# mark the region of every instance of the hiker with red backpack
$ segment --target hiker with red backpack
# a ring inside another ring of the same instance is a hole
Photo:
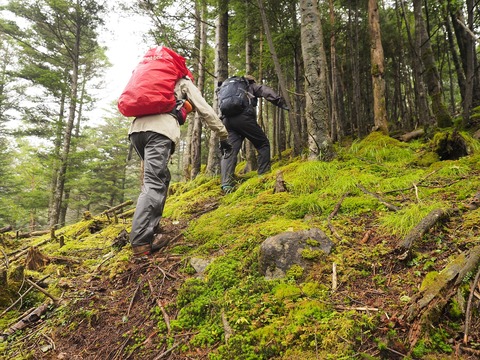
[[[237,162],[237,156],[245,138],[251,141],[258,153],[258,175],[265,174],[271,170],[270,157],[270,143],[265,133],[257,122],[256,115],[256,108],[259,97],[262,97],[273,104],[285,110],[289,110],[283,98],[268,86],[257,84],[255,78],[249,74],[242,77],[234,76],[224,81],[218,88],[218,95],[219,107],[222,114],[221,118],[228,131],[228,139],[233,149],[231,157],[221,159],[221,187],[224,193],[229,193],[233,191],[234,187],[234,173]]]
[[[166,240],[157,232],[165,203],[171,178],[168,166],[168,162],[180,138],[180,125],[184,123],[189,111],[195,110],[210,129],[219,134],[221,153],[228,157],[232,149],[228,141],[228,132],[213,109],[206,101],[199,90],[192,81],[193,77],[185,63],[185,59],[170,49],[160,46],[149,50],[134,71],[130,80],[118,101],[118,107],[123,116],[135,116],[129,131],[129,138],[134,148],[144,163],[143,186],[137,202],[130,234],[130,241],[135,258],[148,255],[166,246]]]

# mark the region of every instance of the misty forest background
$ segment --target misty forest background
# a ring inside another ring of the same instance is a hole
[[[90,118],[99,100],[95,95],[102,91],[102,78],[109,65],[105,45],[99,39],[109,13],[120,16],[141,15],[153,24],[144,41],[152,46],[163,43],[184,56],[208,102],[216,107],[215,90],[218,82],[231,75],[248,73],[284,95],[292,111],[284,112],[265,102],[259,102],[258,120],[270,137],[273,157],[300,156],[325,162],[335,157],[335,148],[359,140],[375,130],[394,137],[414,131],[430,136],[439,129],[477,130],[480,100],[480,73],[477,42],[479,37],[480,9],[475,0],[367,0],[331,0],[327,1],[295,0],[140,1],[116,2],[85,0],[11,0],[0,8],[0,226],[28,232],[75,222],[87,211],[95,214],[122,202],[137,199],[140,182],[140,164],[137,156],[130,153],[127,134],[131,119],[124,118],[112,103],[110,114],[102,119]],[[175,182],[193,179],[201,172],[214,176],[219,172],[218,138],[202,125],[197,116],[190,115],[188,123],[182,127],[183,138],[169,165]],[[247,142],[241,156],[245,172],[256,168],[254,152]]]

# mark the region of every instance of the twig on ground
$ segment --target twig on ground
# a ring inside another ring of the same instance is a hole
[[[166,356],[167,355],[168,355],[176,348],[180,345],[181,345],[183,341],[181,341],[173,345],[172,346],[172,347],[163,352],[153,359],[154,360],[160,360]]]
[[[332,267],[332,290],[333,292],[336,291],[338,285],[337,280],[337,275],[336,264],[337,263],[333,262]]]
[[[132,307],[136,297],[139,290],[142,285],[142,281],[141,283],[140,281],[136,288],[133,295],[128,308],[126,316],[128,317],[130,313]]]
[[[349,195],[349,192],[343,194],[341,198],[337,203],[334,208],[332,212],[327,218],[328,226],[333,235],[340,241],[341,241],[341,238],[334,227],[331,223],[331,221],[333,218],[338,212],[344,199]]]
[[[168,315],[163,306],[158,298],[158,297],[155,296],[154,289],[150,280],[149,279],[147,280],[149,285],[150,291],[161,311],[165,322],[167,327],[168,334],[170,334],[171,329],[170,326],[170,320]]]
[[[367,306],[363,307],[349,307],[341,305],[334,305],[335,309],[342,310],[348,310],[365,311],[379,311],[379,309],[378,308],[368,307]]]
[[[370,195],[377,199],[379,202],[386,206],[389,210],[394,211],[398,211],[401,209],[400,208],[394,205],[387,202],[381,198],[378,194],[368,191],[363,185],[359,184],[355,185],[363,192],[368,195]]]
[[[98,271],[103,264],[115,256],[115,255],[112,251],[96,268],[95,271]]]
[[[0,318],[1,317],[4,315],[14,307],[18,302],[22,300],[25,295],[35,287],[31,286],[22,294],[21,294],[19,298],[12,304],[0,314]],[[36,283],[38,283],[50,277],[50,274],[41,279]]]
[[[61,299],[56,297],[48,292],[44,289],[39,286],[35,283],[28,279],[26,279],[27,284],[28,283],[36,289],[52,299],[55,305],[59,303],[61,300]]]

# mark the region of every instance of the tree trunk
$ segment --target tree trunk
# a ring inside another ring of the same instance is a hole
[[[223,82],[228,76],[228,5],[229,1],[217,0],[218,15],[216,25],[216,39],[215,70],[217,80],[214,86],[215,90],[215,95],[213,107],[218,110],[218,98],[216,90],[219,82]],[[220,173],[220,151],[218,147],[219,140],[218,136],[215,132],[211,131],[209,143],[209,152],[206,173],[209,175],[215,175]]]
[[[464,128],[468,128],[470,125],[470,115],[471,109],[473,102],[474,82],[475,72],[474,65],[475,67],[475,45],[473,21],[473,0],[466,0],[467,10],[467,24],[463,24],[469,29],[467,38],[466,36],[465,49],[465,57],[466,55],[465,64],[466,64],[465,75],[466,80],[465,95],[463,103],[463,122],[462,124]]]
[[[250,20],[250,16],[246,16],[245,23],[246,30],[245,47],[245,73],[253,75],[251,63],[252,59],[252,35]],[[253,145],[250,141],[246,140],[244,143],[246,162],[245,168],[243,170],[244,174],[245,173],[256,170],[258,166],[256,154],[255,149]],[[245,0],[245,6],[247,15],[250,11],[249,0]]]
[[[71,143],[72,133],[74,126],[76,111],[78,83],[79,58],[80,56],[80,25],[78,22],[75,31],[75,44],[71,55],[72,64],[70,101],[68,118],[63,138],[63,147],[60,156],[61,161],[54,196],[52,212],[50,219],[50,227],[55,227],[59,222],[60,211],[63,197]]]
[[[301,40],[305,71],[305,78],[306,114],[309,139],[309,159],[328,160],[332,159],[333,155],[332,143],[328,131],[328,120],[329,116],[328,111],[327,86],[327,71],[326,54],[324,49],[323,36],[319,12],[316,1],[310,0],[300,0],[301,30]]]
[[[330,55],[331,77],[330,97],[331,111],[330,132],[333,142],[339,141],[341,137],[340,132],[341,132],[337,109],[337,104],[336,100],[337,96],[337,77],[336,54],[336,48],[335,25],[335,15],[333,3],[333,0],[329,0],[330,24],[331,28],[330,45]]]
[[[350,50],[349,58],[351,59],[351,76],[352,80],[351,89],[351,109],[350,111],[352,120],[351,125],[351,132],[358,137],[360,137],[365,134],[361,120],[362,114],[362,108],[360,100],[361,98],[361,81],[360,74],[359,38],[357,22],[359,22],[358,15],[358,11],[355,7],[353,16],[354,18],[352,21],[352,10],[349,8],[349,14],[348,21],[351,38],[348,42]]]
[[[436,119],[437,126],[441,128],[450,127],[452,124],[452,119],[443,101],[442,88],[441,86],[439,73],[436,65],[433,52],[422,14],[422,0],[413,0],[415,23],[415,33],[421,43],[420,47],[417,46],[416,50],[423,64],[424,68],[423,76],[424,76],[428,91],[432,104],[432,111]]]
[[[381,33],[379,16],[379,12],[377,0],[369,0],[368,2],[369,24],[371,40],[370,46],[371,54],[371,70],[373,89],[374,123],[374,130],[379,131],[388,136],[388,125],[386,113],[385,83],[384,76],[385,71],[384,64],[384,55],[381,37]]]
[[[205,79],[205,68],[207,37],[207,33],[206,12],[207,14],[206,4],[204,0],[201,1],[199,32],[200,37],[199,42],[198,72],[197,77],[197,86],[203,94],[204,93]],[[200,173],[201,163],[201,148],[202,124],[201,119],[197,113],[194,114],[190,148],[191,154],[190,164],[191,168],[190,174],[190,178],[193,179]]]
[[[270,50],[275,69],[276,75],[277,75],[281,92],[286,104],[289,109],[292,109],[286,83],[280,64],[273,42],[263,2],[263,0],[258,0],[258,3],[267,40]],[[297,125],[295,117],[293,111],[289,111],[288,115],[290,127],[293,135],[293,155],[296,156],[301,154],[303,145],[301,142],[300,130]]]
[[[412,56],[414,85],[415,99],[417,118],[417,122],[416,126],[421,126],[428,127],[431,125],[429,108],[427,98],[427,93],[422,75],[424,72],[423,64],[421,60],[421,56],[418,52],[421,47],[422,41],[419,32],[415,32],[415,39],[413,39],[410,30],[410,26],[406,14],[406,10],[403,1],[400,1],[400,4],[406,27],[406,31],[413,54]]]

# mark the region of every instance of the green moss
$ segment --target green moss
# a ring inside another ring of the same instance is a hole
[[[298,279],[300,279],[303,275],[304,274],[304,270],[301,266],[294,264],[287,270],[286,275],[287,278]]]
[[[301,296],[301,290],[296,285],[292,284],[284,283],[280,283],[282,284],[277,285],[273,290],[275,298],[279,300],[283,300],[287,298],[293,300]]]
[[[441,208],[445,208],[448,206],[446,203],[438,201],[432,201],[428,200],[423,203],[414,203],[405,207],[398,211],[385,213],[384,215],[379,218],[379,222],[382,229],[385,233],[396,235],[403,237],[415,226],[419,223],[419,221],[423,218],[430,212],[435,209]]]
[[[302,258],[309,260],[314,260],[319,258],[324,254],[321,250],[308,248],[304,248],[301,253]]]

